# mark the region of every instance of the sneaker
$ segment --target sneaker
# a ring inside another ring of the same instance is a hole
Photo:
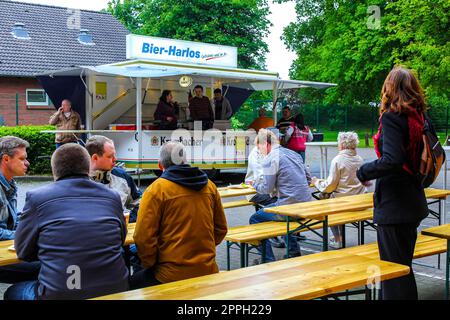
[[[279,248],[284,248],[286,247],[285,244],[283,240],[278,238],[279,237],[277,237],[269,239],[269,241],[272,247]]]
[[[341,249],[343,246],[342,241],[336,241],[334,237],[329,240],[329,246],[332,248],[337,249]]]

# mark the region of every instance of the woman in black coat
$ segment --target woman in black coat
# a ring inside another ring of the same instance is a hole
[[[420,223],[429,213],[423,187],[412,175],[419,170],[420,154],[423,147],[422,133],[426,108],[422,89],[417,79],[410,70],[400,67],[396,67],[389,74],[384,83],[381,95],[380,120],[380,127],[378,133],[374,138],[376,152],[379,158],[371,163],[364,164],[357,172],[358,179],[364,183],[377,178],[374,195],[374,222],[378,224],[377,233],[378,246],[381,260],[412,266],[412,261],[417,235],[417,229]],[[403,277],[383,282],[381,292],[383,300],[402,299],[418,300],[416,284],[412,268],[410,274]]]

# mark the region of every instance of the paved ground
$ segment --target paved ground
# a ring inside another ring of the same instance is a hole
[[[430,257],[416,260],[417,263],[426,264],[431,266],[424,266],[414,265],[414,270],[417,282],[420,299],[442,299],[444,294],[445,285],[444,278],[445,280],[444,264],[441,265],[441,269],[437,268],[438,260],[437,256]],[[254,207],[235,208],[226,210],[226,214],[229,226],[236,226],[248,224],[249,217],[254,213]],[[307,152],[307,163],[311,170],[312,174],[318,176],[320,154],[317,148],[309,148]],[[49,182],[31,182],[21,181],[19,184],[19,196],[18,207],[22,209],[25,199],[25,194],[27,190],[33,189]],[[237,183],[242,181],[245,171],[234,171],[223,174],[221,180],[215,181],[219,185],[227,185],[230,183]],[[221,270],[226,270],[226,247],[224,242],[217,248],[217,261]],[[349,247],[357,244],[357,240],[356,229],[347,227],[347,241]],[[302,254],[308,254],[320,251],[320,247],[314,245],[301,243]],[[360,149],[359,154],[367,161],[374,159],[375,155],[372,149]],[[232,251],[231,269],[239,268],[239,251]],[[437,225],[437,221],[429,218],[423,221],[419,229]],[[376,234],[372,231],[366,231],[366,243],[373,242],[376,240]],[[284,249],[273,249],[278,260],[284,255]],[[439,179],[432,187],[443,188],[442,173]],[[309,240],[318,240],[320,238],[310,232],[305,234]],[[333,148],[329,150],[328,164],[337,152]],[[8,286],[0,283],[0,300],[4,291]],[[446,209],[447,213],[447,221],[450,221],[449,208],[449,201],[447,201]],[[251,262],[259,256],[251,254],[249,260]],[[363,296],[355,296],[350,299],[363,299]],[[444,261],[446,255],[442,255],[440,260]],[[226,201],[232,201],[237,199],[230,198]],[[434,209],[437,210],[437,206],[433,205]]]

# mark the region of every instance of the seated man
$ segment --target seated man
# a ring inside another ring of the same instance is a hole
[[[265,129],[261,129],[256,138],[257,146],[261,154],[266,156],[262,163],[264,174],[254,181],[250,182],[259,194],[270,194],[276,192],[278,200],[269,206],[277,206],[303,202],[312,201],[307,178],[308,174],[302,159],[298,153],[280,146],[277,138],[275,134]],[[265,212],[263,208],[258,211],[250,217],[250,224],[254,224],[269,221],[284,221],[286,217],[279,215]],[[290,236],[288,240],[284,237],[286,243],[288,243],[289,251],[290,256],[294,256],[301,255],[297,244]],[[269,241],[266,241],[266,261],[276,261]]]
[[[197,168],[188,165],[186,159],[186,152],[182,144],[178,142],[168,142],[161,147],[159,164],[163,173],[160,178],[151,184],[144,193],[139,210],[134,238],[142,264],[145,269],[132,276],[130,285],[132,289],[216,273],[220,270],[215,262],[216,246],[220,244],[227,232],[227,224],[220,195],[214,183],[209,180],[206,174]]]
[[[130,222],[136,222],[138,207],[138,202],[142,194],[132,178],[125,170],[115,167],[116,155],[114,143],[112,140],[106,137],[98,135],[94,135],[87,140],[86,144],[86,148],[89,153],[91,158],[90,167],[90,171],[91,178],[95,181],[103,184],[111,189],[115,190],[120,194],[122,203],[125,211],[130,213]]]
[[[17,187],[14,178],[16,176],[24,176],[29,166],[26,149],[30,146],[27,141],[13,136],[5,136],[0,139],[0,237],[0,241],[15,239],[14,238],[20,215],[17,208]],[[0,267],[0,282],[12,284],[23,281],[33,280],[37,279],[40,265],[37,261],[32,263],[22,263]]]
[[[50,162],[55,182],[28,192],[24,209],[15,236],[15,246],[18,258],[25,261],[40,260],[41,266],[38,281],[22,282],[9,287],[3,297],[10,300],[59,299],[86,299],[128,290],[128,271],[121,251],[127,231],[119,193],[89,179],[89,155],[83,147],[77,144],[65,144],[55,151]]]

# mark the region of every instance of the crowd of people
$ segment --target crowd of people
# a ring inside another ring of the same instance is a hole
[[[0,268],[0,282],[12,284],[3,295],[7,300],[59,299],[83,299],[215,273],[219,271],[216,261],[216,248],[227,234],[227,222],[219,193],[215,185],[201,169],[189,165],[185,148],[180,142],[168,142],[160,148],[159,167],[164,173],[142,193],[127,172],[115,166],[116,156],[114,142],[107,137],[95,135],[87,140],[85,147],[73,142],[73,135],[60,134],[56,140],[57,148],[50,159],[54,182],[28,192],[23,210],[17,208],[17,186],[13,177],[25,175],[29,166],[27,155],[28,142],[14,136],[0,137],[0,241],[12,240],[20,263]],[[283,116],[278,123],[279,136],[264,127],[274,126],[260,110],[260,119],[252,124],[258,131],[248,159],[248,169],[245,182],[253,186],[257,193],[251,200],[257,207],[249,222],[255,224],[267,221],[283,221],[286,217],[264,211],[269,207],[312,201],[311,185],[320,191],[323,197],[341,197],[365,193],[375,178],[374,213],[381,259],[411,266],[418,225],[429,214],[423,187],[416,182],[414,174],[418,169],[418,154],[421,147],[421,130],[426,120],[423,93],[417,80],[409,69],[395,67],[388,76],[383,87],[379,131],[375,138],[378,160],[365,164],[357,153],[358,137],[355,132],[341,132],[338,136],[338,154],[331,162],[329,175],[325,180],[312,177],[305,163],[305,143],[313,138],[300,113],[293,117],[289,108],[283,108]],[[196,117],[205,120],[229,116],[231,108],[218,90],[216,98],[222,102],[213,113],[208,97],[203,97],[203,88],[197,86],[190,105],[198,107]],[[383,282],[383,299],[418,299],[413,272],[407,276]],[[275,261],[272,246],[288,246],[289,257],[301,255],[297,240],[291,235],[265,242],[266,261]],[[66,100],[50,121],[61,124],[61,128],[79,127],[79,115],[70,109],[70,101]],[[177,118],[172,108],[173,98],[170,91],[164,91],[156,112],[165,125],[172,127]],[[130,249],[133,261],[132,274],[127,266],[123,247],[129,222],[135,222],[134,245]],[[337,248],[342,247],[342,227],[333,227],[332,245]]]

